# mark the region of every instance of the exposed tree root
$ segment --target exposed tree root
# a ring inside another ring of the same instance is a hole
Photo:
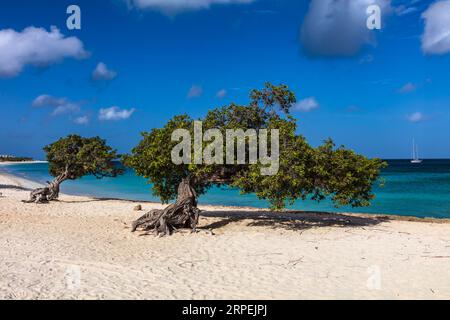
[[[181,228],[191,228],[192,232],[196,232],[200,211],[197,207],[197,197],[194,189],[190,184],[189,179],[183,179],[178,188],[178,197],[175,203],[162,210],[152,210],[133,222],[132,227],[132,232],[136,231],[137,229],[152,232],[159,236],[170,235],[178,229]]]
[[[47,181],[47,187],[42,188],[38,188],[30,192],[30,200],[22,201],[25,203],[47,203],[54,200],[58,199],[60,190],[60,184],[67,179],[65,174],[63,174],[54,179],[51,183]]]

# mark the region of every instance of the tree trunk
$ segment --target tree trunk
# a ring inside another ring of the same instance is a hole
[[[22,202],[29,203],[47,203],[53,200],[58,199],[59,195],[60,188],[60,184],[67,179],[67,175],[64,173],[57,177],[51,182],[47,182],[47,187],[42,188],[38,188],[32,191],[31,192],[29,200]]]
[[[144,215],[132,223],[132,233],[138,229],[148,231],[153,231],[157,235],[170,235],[175,230],[179,228],[191,228],[195,233],[198,222],[200,210],[197,207],[197,196],[195,191],[190,182],[189,178],[183,179],[178,188],[178,194],[176,202],[163,210],[153,210]]]

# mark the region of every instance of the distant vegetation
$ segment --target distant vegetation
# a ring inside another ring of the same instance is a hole
[[[29,161],[33,161],[33,158],[29,157],[25,157],[7,156],[0,156],[0,162],[18,162]]]

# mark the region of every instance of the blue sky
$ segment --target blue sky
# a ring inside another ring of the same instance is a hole
[[[249,90],[263,86],[264,82],[285,83],[296,92],[299,102],[294,112],[299,124],[299,131],[315,146],[328,137],[370,157],[405,158],[410,156],[413,136],[419,144],[424,158],[450,158],[450,78],[450,1],[413,0],[409,1],[367,0],[304,0],[192,0],[188,6],[183,0],[170,0],[171,6],[161,0],[32,1],[17,0],[0,2],[0,154],[29,155],[43,159],[42,146],[70,133],[77,133],[85,136],[100,135],[121,152],[127,152],[140,140],[140,132],[162,125],[175,114],[186,113],[199,118],[210,108],[234,102],[246,104]],[[363,9],[370,3],[380,4],[383,16],[382,30],[370,31],[361,25],[368,17]],[[76,3],[81,9],[81,30],[68,30],[66,26],[66,7]]]

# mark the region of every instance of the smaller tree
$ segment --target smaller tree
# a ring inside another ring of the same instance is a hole
[[[49,165],[49,173],[56,178],[51,182],[46,182],[49,184],[44,188],[39,188],[32,191],[29,200],[24,202],[44,203],[59,198],[60,184],[67,180],[75,180],[87,175],[92,175],[99,179],[106,177],[114,177],[123,173],[123,169],[117,166],[113,161],[118,158],[117,152],[105,143],[107,142],[99,137],[88,138],[84,138],[77,135],[69,135],[43,148],[47,155],[46,155]]]

